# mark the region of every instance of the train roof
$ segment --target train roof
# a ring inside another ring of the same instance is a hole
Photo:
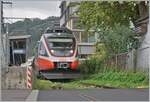
[[[46,33],[65,33],[72,34],[72,31],[65,27],[56,27],[52,28],[47,28],[45,32]]]
[[[74,37],[74,34],[73,36],[72,31],[64,27],[59,27],[55,28],[50,28],[52,29],[48,28],[45,32],[44,35],[47,37]]]

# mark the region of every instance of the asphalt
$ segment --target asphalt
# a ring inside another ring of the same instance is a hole
[[[149,89],[85,89],[87,90],[83,89],[85,90],[43,90],[39,91],[37,100],[40,101],[148,101],[149,99]]]
[[[71,90],[67,89],[69,90],[31,90],[2,90],[2,101],[148,101],[149,99],[149,89],[87,89],[77,90],[73,89]]]
[[[21,89],[19,90],[14,90],[10,89],[12,90],[1,90],[1,99],[2,97],[1,101],[25,101],[30,94],[31,92],[31,90],[25,90]]]

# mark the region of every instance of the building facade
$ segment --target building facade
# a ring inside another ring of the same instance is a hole
[[[78,43],[78,49],[80,57],[84,57],[88,55],[93,54],[95,51],[95,46],[94,46],[96,41],[96,37],[94,33],[91,31],[90,33],[85,31],[80,25],[79,27],[79,18],[78,14],[80,3],[82,1],[62,1],[60,5],[61,12],[60,21],[60,26],[62,27],[66,27],[72,31],[76,38]]]
[[[140,46],[137,50],[137,55],[136,68],[139,70],[148,70],[150,67],[150,39],[149,24],[149,15],[145,15],[147,16],[139,17],[141,18],[137,20],[136,25],[137,23],[136,27],[138,30],[137,29],[137,34],[139,34],[140,38],[140,42],[141,42]]]

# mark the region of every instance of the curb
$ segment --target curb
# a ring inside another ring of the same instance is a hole
[[[26,101],[37,101],[39,90],[32,90],[32,91],[27,98]]]

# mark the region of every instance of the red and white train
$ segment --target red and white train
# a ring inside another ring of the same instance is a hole
[[[75,37],[72,33],[71,31],[66,28],[54,28],[52,29],[47,29],[45,33],[42,35],[40,40],[38,44],[38,50],[34,60],[34,66],[38,75],[42,75],[48,79],[55,79],[70,78],[74,78],[78,77],[78,73],[76,73],[78,69],[79,61],[77,57],[78,51],[77,45]]]

